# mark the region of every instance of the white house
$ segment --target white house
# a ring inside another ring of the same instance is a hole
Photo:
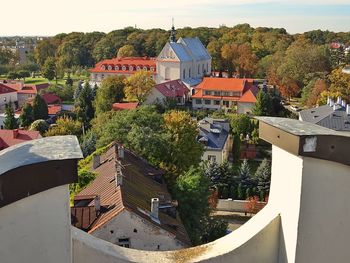
[[[155,169],[145,161],[123,147],[115,144],[102,155],[96,155],[93,160],[93,170],[97,175],[95,180],[74,198],[74,206],[71,210],[72,214],[72,224],[96,237],[124,247],[146,250],[173,250],[188,247],[191,243],[166,186],[163,182],[163,171]]]
[[[190,96],[190,91],[184,83],[180,80],[174,80],[158,84],[152,89],[145,102],[145,104],[153,104],[158,103],[163,104],[168,100],[175,100],[177,105],[184,105],[188,100]]]
[[[17,90],[16,90],[4,85],[5,84],[0,83],[0,112],[3,112],[5,108],[5,105],[12,101],[14,107],[18,100],[17,95]]]
[[[216,162],[219,164],[223,163],[228,160],[229,155],[232,150],[233,141],[232,136],[230,133],[230,126],[228,120],[221,119],[205,118],[199,122],[199,132],[198,141],[204,145],[204,152],[202,158],[203,161]]]

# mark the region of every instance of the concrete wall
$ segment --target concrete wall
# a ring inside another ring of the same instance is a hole
[[[156,82],[158,83],[162,83],[166,81],[171,80],[181,79],[182,77],[180,62],[178,61],[167,61],[157,60],[157,73]],[[169,79],[166,79],[165,73],[166,69],[169,71]]]
[[[251,113],[252,111],[252,109],[254,105],[254,103],[248,103],[238,102],[237,105],[237,113],[240,114]]]
[[[221,211],[240,212],[247,212],[247,210],[246,206],[248,202],[249,201],[243,200],[237,200],[223,199],[219,199],[218,202],[216,209],[217,210]],[[263,208],[266,204],[265,202],[258,202],[257,207],[259,207],[259,210]]]
[[[27,197],[4,207],[0,208],[0,261],[3,263],[12,263],[37,262],[54,263],[71,262],[71,236],[70,221],[69,194],[68,185],[64,185]]]
[[[175,239],[175,235],[162,229],[150,223],[137,215],[126,210],[124,210],[113,219],[103,226],[91,233],[94,235],[94,236],[110,242],[114,244],[118,244],[118,239],[129,238],[130,244],[130,248],[133,248],[143,250],[149,250],[153,251],[158,250],[162,251],[179,249],[184,247],[180,242]]]
[[[216,157],[216,161],[219,165],[220,164],[223,162],[223,156],[222,151],[206,150],[205,150],[203,154],[202,159],[204,161],[208,161],[208,157],[209,155],[214,156]]]
[[[166,97],[155,88],[153,88],[150,93],[147,97],[144,103],[145,104],[152,104],[159,103],[163,104]]]

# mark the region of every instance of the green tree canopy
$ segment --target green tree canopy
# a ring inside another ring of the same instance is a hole
[[[128,100],[136,100],[140,102],[141,103],[146,99],[148,95],[155,86],[155,82],[152,78],[150,73],[143,70],[141,70],[126,79],[126,83],[125,94]]]
[[[42,68],[42,72],[43,76],[49,80],[53,80],[57,75],[57,71],[56,62],[55,58],[51,57],[48,57],[45,61],[45,62]]]
[[[111,110],[112,108],[113,103],[122,101],[124,97],[125,78],[121,76],[110,76],[102,81],[101,87],[98,88],[97,91],[95,102],[96,112],[97,114]]]
[[[118,51],[117,56],[119,58],[128,57],[132,57],[137,56],[137,53],[135,49],[132,45],[126,45],[122,46]]]
[[[33,102],[33,114],[34,120],[43,119],[47,119],[48,117],[48,107],[46,103],[42,98],[40,95],[36,95]]]
[[[30,126],[29,130],[38,131],[39,131],[41,135],[44,135],[47,130],[49,129],[49,125],[46,121],[42,119],[37,119],[39,120],[35,120]]]
[[[51,127],[50,128],[45,134],[45,136],[50,136],[69,135],[74,135],[78,136],[81,134],[82,130],[82,125],[79,121],[71,119],[72,118],[67,117],[57,118],[56,124]]]
[[[81,92],[80,92],[78,97],[75,102],[76,107],[76,111],[78,119],[83,123],[85,128],[88,128],[89,124],[89,122],[93,119],[94,115],[94,111],[93,102],[94,99],[93,92],[88,82],[89,81],[86,81],[83,86]]]
[[[15,115],[12,103],[11,101],[5,105],[5,114],[6,116],[4,122],[4,128],[9,130],[16,129],[19,127],[18,122],[16,118],[15,119]]]
[[[24,127],[29,127],[34,120],[33,112],[33,108],[30,103],[26,103],[23,107],[22,109],[22,113],[19,118],[21,126]]]
[[[260,90],[257,95],[257,100],[252,109],[252,114],[256,116],[273,116],[273,108],[271,96],[267,92]]]

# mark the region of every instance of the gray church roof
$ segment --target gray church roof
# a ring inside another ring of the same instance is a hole
[[[300,120],[316,124],[333,130],[340,131],[350,131],[350,115],[347,115],[346,108],[339,105],[332,106],[326,105],[321,106],[310,109],[304,110],[299,113]]]
[[[178,43],[170,42],[172,43],[169,43],[171,47],[180,61],[186,62],[188,61],[192,61],[192,57],[191,56],[183,45]]]
[[[194,38],[181,38],[176,42],[179,43],[180,43],[186,46],[192,54],[195,60],[199,61],[204,60],[210,60],[211,58],[207,50],[199,39],[198,37]]]
[[[227,120],[219,119],[206,118],[200,121],[199,122],[199,132],[198,141],[201,142],[205,142],[206,146],[206,149],[213,150],[221,150],[223,149],[228,138],[229,132],[230,126],[229,128],[229,123]]]

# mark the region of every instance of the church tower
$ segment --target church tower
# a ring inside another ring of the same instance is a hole
[[[172,25],[170,39],[169,39],[171,43],[177,42],[176,41],[176,31],[174,25],[174,18],[172,18]]]

